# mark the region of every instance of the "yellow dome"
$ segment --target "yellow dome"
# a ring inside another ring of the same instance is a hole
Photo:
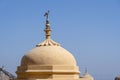
[[[74,58],[71,53],[66,50],[63,48],[57,43],[51,39],[50,40],[50,35],[51,31],[50,26],[48,19],[46,21],[46,27],[44,31],[45,31],[46,35],[46,40],[45,40],[41,43],[35,46],[37,47],[33,49],[23,56],[21,63],[21,66],[34,65],[65,65],[72,66],[76,66],[76,62]]]
[[[87,68],[85,72],[85,73],[82,78],[87,78],[87,80],[94,80],[94,78],[88,73]]]
[[[53,42],[53,40],[49,39],[49,41],[47,38],[47,41],[46,40],[38,45],[40,45],[39,47],[37,44],[37,47],[33,49],[23,56],[21,63],[21,66],[34,65],[72,65],[72,66],[76,65],[76,62],[72,54],[60,46]],[[48,43],[51,43],[51,45],[47,45],[47,42],[48,41]]]

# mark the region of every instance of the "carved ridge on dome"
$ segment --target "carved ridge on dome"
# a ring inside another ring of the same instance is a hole
[[[61,45],[51,39],[47,39],[42,42],[36,45],[36,47],[45,46],[59,46]]]

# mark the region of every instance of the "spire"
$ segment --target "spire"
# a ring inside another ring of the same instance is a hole
[[[85,74],[84,72],[83,78],[89,78],[89,80],[94,80],[94,79],[88,72],[87,67],[85,70]]]
[[[48,19],[49,11],[44,14],[44,15],[46,18],[46,26],[44,30],[46,34],[46,40],[45,40],[42,42],[36,45],[36,47],[45,46],[60,46],[60,44],[58,44],[58,43],[54,41],[50,38],[51,34],[50,24]]]
[[[46,39],[50,39],[51,33],[50,24],[48,19],[49,13],[49,9],[48,12],[47,11],[44,15],[46,18],[46,27],[44,31],[45,31],[46,35]]]
[[[4,66],[3,65],[1,69],[4,70]]]
[[[88,71],[86,67],[85,70],[85,74],[88,74]]]

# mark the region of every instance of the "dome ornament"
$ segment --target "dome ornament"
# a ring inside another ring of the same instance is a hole
[[[61,45],[51,39],[50,37],[51,35],[50,22],[49,24],[48,16],[50,11],[48,9],[48,13],[47,11],[44,15],[46,18],[46,22],[45,26],[46,26],[44,30],[46,38],[44,41],[36,45],[36,47],[45,46],[59,46]]]
[[[83,78],[89,78],[89,80],[94,80],[94,79],[88,72],[87,68],[86,67],[85,72],[82,77]]]
[[[46,16],[46,20],[48,20],[48,16],[50,11],[48,10],[49,11],[45,13],[44,16]]]
[[[85,74],[88,74],[88,70],[89,69],[85,68]]]
[[[43,15],[46,16],[46,27],[44,31],[45,31],[46,35],[46,39],[50,39],[51,33],[50,24],[48,19],[49,11],[48,9],[48,12],[47,12]]]

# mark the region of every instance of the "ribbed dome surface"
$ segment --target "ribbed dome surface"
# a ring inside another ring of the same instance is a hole
[[[76,65],[76,62],[72,54],[60,46],[39,46],[41,47],[37,47],[33,49],[23,56],[21,63],[21,66],[36,65],[70,65],[68,66],[72,65],[72,66]]]

